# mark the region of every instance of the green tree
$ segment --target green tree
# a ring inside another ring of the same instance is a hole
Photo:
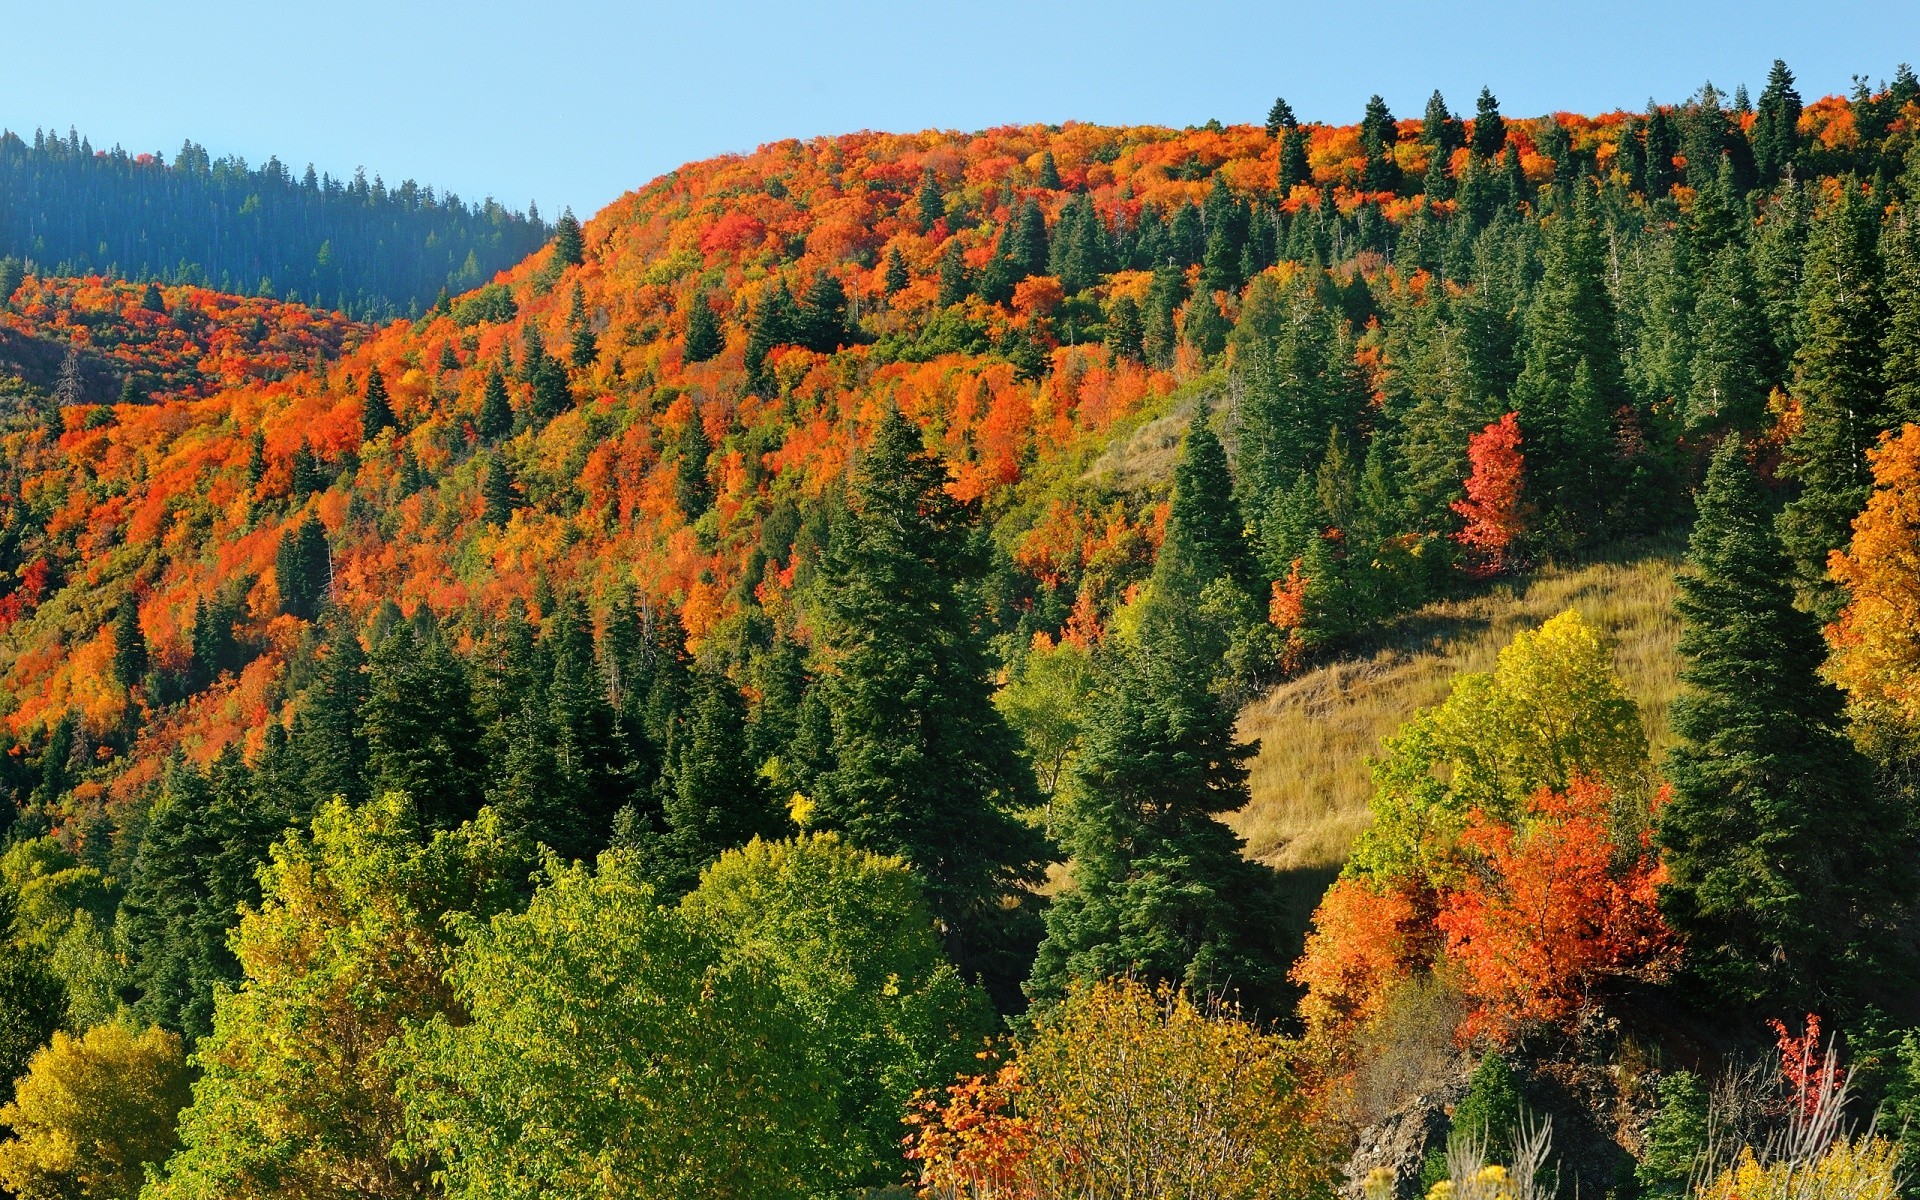
[[[761,964],[812,1030],[803,1051],[824,1078],[831,1078],[846,1130],[848,1170],[837,1185],[882,1187],[901,1178],[900,1120],[918,1090],[947,1083],[974,1062],[974,1051],[994,1025],[991,1008],[945,958],[931,913],[909,865],[852,848],[829,833],[770,843],[756,840],[720,856],[681,905],[691,924],[721,944],[725,960]]]
[[[1692,968],[1727,1001],[1770,1001],[1820,1009],[1871,979],[1899,904],[1909,893],[1907,823],[1894,798],[1873,788],[1868,765],[1846,737],[1841,693],[1819,675],[1826,651],[1815,618],[1795,607],[1791,573],[1760,488],[1737,437],[1726,440],[1710,466],[1680,585],[1684,695],[1674,702],[1672,720],[1679,742],[1666,758],[1673,799],[1659,813],[1658,833],[1671,877],[1661,901],[1670,922],[1690,940]]]
[[[15,1081],[27,1073],[33,1054],[45,1045],[66,1016],[68,998],[64,987],[49,967],[43,950],[0,944],[0,1096],[11,1102],[15,1095]]]
[[[702,870],[724,852],[758,837],[776,837],[785,822],[748,752],[747,713],[738,689],[715,664],[708,663],[694,673],[690,709],[669,750],[668,770],[660,781],[665,831],[644,846],[644,856],[650,876],[664,895],[682,895],[692,890]]]
[[[117,613],[113,629],[114,652],[112,662],[114,680],[123,688],[130,688],[144,679],[149,665],[148,647],[140,624],[138,598],[130,595],[122,603]]]
[[[1265,127],[1269,137],[1276,140],[1280,139],[1285,131],[1297,128],[1298,122],[1290,105],[1282,98],[1277,98],[1268,114]]]
[[[364,443],[372,443],[382,431],[395,427],[395,417],[383,377],[377,365],[372,365],[369,370],[363,394],[362,439]]]
[[[491,444],[506,436],[512,429],[513,415],[503,375],[497,367],[489,371],[485,381],[481,406],[476,418],[475,431],[482,443]]]
[[[930,232],[935,224],[947,216],[945,202],[935,172],[930,167],[923,170],[919,189],[916,199],[916,209],[922,231]]]
[[[374,1200],[401,1200],[433,1195],[433,1162],[407,1148],[398,1086],[408,1060],[395,1049],[403,1032],[455,1004],[445,975],[452,963],[454,914],[480,923],[512,906],[526,876],[526,858],[489,820],[427,837],[404,796],[385,795],[355,809],[335,800],[317,811],[309,834],[295,833],[276,845],[263,875],[263,900],[240,921],[232,947],[245,972],[237,989],[220,995],[210,1036],[202,1040],[194,1060],[201,1073],[178,1126],[183,1146],[144,1193],[150,1200],[259,1199],[347,1194]]]
[[[1709,1094],[1696,1075],[1682,1069],[1663,1077],[1657,1085],[1658,1106],[1647,1132],[1645,1152],[1634,1174],[1646,1193],[1656,1197],[1685,1197],[1709,1144]]]
[[[376,643],[370,658],[367,694],[360,721],[367,745],[367,773],[372,794],[399,792],[414,798],[421,821],[431,828],[450,828],[471,817],[480,805],[484,764],[480,761],[480,740],[466,667],[452,652],[436,622],[423,612],[423,620],[392,628]]]
[[[769,971],[749,959],[728,960],[718,939],[659,904],[632,857],[605,855],[596,873],[583,865],[554,869],[525,912],[473,927],[450,977],[466,1020],[435,1019],[408,1039],[414,1067],[402,1090],[414,1144],[437,1155],[451,1200],[510,1197],[605,1198],[786,1197],[820,1192],[848,1168],[843,1124],[805,1043],[813,1033],[783,999]]]
[[[1886,424],[1892,426],[1920,420],[1920,155],[1915,155],[1908,171],[1908,198],[1886,221],[1881,237],[1885,273],[1883,291],[1888,310],[1882,349],[1882,370],[1886,388]]]
[[[801,302],[794,341],[818,353],[832,354],[849,341],[848,302],[844,286],[837,277],[828,271],[823,270],[816,273]]]
[[[957,239],[949,239],[945,244],[940,257],[937,303],[942,307],[960,303],[971,293],[972,284],[964,256],[964,249]]]
[[[1491,160],[1501,155],[1507,144],[1506,126],[1499,109],[1498,101],[1487,87],[1483,88],[1476,102],[1476,113],[1471,133],[1471,142],[1474,153],[1482,159]]]
[[[889,247],[883,281],[884,290],[887,295],[895,295],[911,283],[911,275],[898,246]]]
[[[1775,186],[1794,158],[1798,148],[1798,124],[1802,109],[1802,99],[1794,85],[1794,76],[1782,60],[1775,59],[1767,83],[1756,106],[1755,117],[1750,136],[1760,184],[1766,187]]]
[[[714,500],[714,489],[708,473],[712,447],[705,430],[703,418],[696,405],[689,409],[677,446],[675,484],[675,496],[686,522],[692,523],[707,512]]]
[[[691,363],[704,362],[717,356],[724,347],[724,340],[719,321],[707,297],[703,294],[697,294],[689,301],[684,348],[684,361]]]
[[[1393,153],[1397,138],[1397,125],[1382,97],[1376,94],[1369,99],[1361,124],[1361,140],[1365,161],[1362,171],[1361,185],[1365,190],[1380,192],[1398,192],[1403,182],[1403,175]]]
[[[1695,303],[1693,318],[1693,353],[1691,383],[1684,412],[1684,426],[1695,434],[1757,428],[1764,415],[1769,383],[1767,375],[1768,339],[1758,293],[1743,247],[1730,243],[1715,255]]]
[[[1308,135],[1305,129],[1295,126],[1287,129],[1282,137],[1277,168],[1277,193],[1283,197],[1289,196],[1295,187],[1314,182],[1308,154]]]
[[[490,526],[503,527],[510,522],[512,513],[519,505],[519,499],[515,492],[513,475],[509,464],[500,452],[494,450],[485,456],[481,483],[483,506],[482,520]]]
[[[920,430],[895,408],[887,409],[857,465],[845,519],[837,522],[821,568],[818,637],[822,695],[831,717],[830,768],[815,781],[816,821],[861,848],[904,858],[920,872],[961,966],[976,970],[988,940],[985,929],[1002,910],[1003,899],[1036,881],[1043,853],[1037,837],[1014,813],[1039,802],[1031,773],[1019,758],[1017,742],[990,700],[986,646],[965,581],[978,576],[973,510],[949,495],[945,466],[923,447]]]
[[[332,557],[325,529],[314,512],[309,511],[297,526],[283,534],[275,558],[275,579],[282,610],[288,614],[309,621],[317,619],[331,598],[332,574]]]
[[[1042,152],[1041,161],[1036,181],[1040,187],[1051,190],[1058,190],[1062,186],[1054,156],[1050,149]]]
[[[580,224],[569,208],[564,211],[555,224],[554,249],[552,261],[561,267],[581,266],[584,261],[584,248]]]
[[[366,799],[367,744],[360,724],[360,715],[367,696],[366,655],[350,623],[337,619],[331,629],[317,679],[304,696],[297,715],[294,741],[303,771],[303,783],[310,808],[337,797],[356,804]]]
[[[1851,180],[1842,179],[1839,195],[1815,219],[1809,243],[1803,295],[1805,310],[1803,336],[1794,363],[1792,392],[1800,407],[1800,423],[1788,443],[1783,470],[1800,488],[1780,518],[1780,532],[1802,585],[1813,596],[1817,612],[1830,619],[1843,600],[1827,575],[1828,554],[1848,544],[1852,519],[1864,508],[1872,484],[1865,455],[1883,429],[1884,390],[1881,357],[1887,324],[1877,240],[1878,225],[1872,200]]]

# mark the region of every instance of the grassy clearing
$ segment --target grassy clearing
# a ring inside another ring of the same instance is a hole
[[[1572,607],[1614,642],[1617,668],[1641,710],[1656,757],[1668,742],[1667,706],[1678,690],[1678,622],[1672,608],[1681,547],[1673,543],[1634,547],[1585,565],[1547,568],[1472,596],[1435,603],[1398,622],[1380,635],[1374,653],[1328,664],[1279,687],[1242,711],[1241,736],[1261,742],[1252,770],[1252,803],[1229,821],[1248,841],[1249,853],[1299,878],[1303,903],[1323,889],[1368,821],[1369,763],[1381,740],[1416,710],[1441,701],[1459,672],[1487,670],[1514,635]]]

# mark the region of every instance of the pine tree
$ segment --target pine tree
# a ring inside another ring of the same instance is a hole
[[[746,710],[736,686],[711,662],[694,673],[689,711],[672,747],[670,771],[661,779],[664,831],[642,847],[649,874],[666,895],[685,894],[698,882],[700,871],[726,851],[758,837],[774,838],[785,823],[748,754]]]
[[[1673,159],[1679,152],[1678,138],[1667,112],[1650,100],[1644,129],[1646,197],[1651,201],[1668,197],[1678,179]]]
[[[840,280],[830,272],[821,269],[815,276],[801,302],[795,329],[794,342],[818,353],[831,354],[849,342],[849,335],[846,291]]]
[[[961,302],[972,292],[969,272],[965,262],[963,248],[957,239],[948,239],[941,253],[937,302],[943,308]]]
[[[577,371],[585,371],[598,360],[598,342],[592,328],[592,320],[586,303],[582,284],[576,281],[572,290],[567,325],[569,333],[569,364]]]
[[[567,858],[590,859],[608,844],[616,814],[632,796],[631,766],[619,732],[619,723],[595,659],[591,617],[578,597],[566,600],[555,615],[550,633],[552,673],[544,690],[555,772],[555,790],[546,799],[551,808],[540,839]]]
[[[370,657],[366,698],[360,721],[367,745],[367,771],[371,793],[403,792],[411,797],[423,823],[435,828],[451,828],[472,817],[480,805],[484,765],[480,758],[480,739],[466,667],[454,655],[432,616],[423,610],[419,618],[385,632]]]
[[[1730,243],[1715,255],[1695,304],[1693,319],[1694,349],[1691,386],[1684,412],[1684,425],[1690,433],[1756,428],[1763,416],[1768,389],[1767,364],[1769,345],[1758,295],[1743,247]]]
[[[1043,151],[1037,179],[1038,186],[1050,190],[1060,190],[1061,182],[1054,156],[1051,150]]]
[[[1421,139],[1429,148],[1430,157],[1443,164],[1452,152],[1466,144],[1466,133],[1463,125],[1450,111],[1440,91],[1436,89],[1429,99],[1423,118]]]
[[[483,519],[487,525],[503,527],[510,521],[512,512],[518,505],[518,499],[514,491],[514,482],[510,466],[498,451],[486,455],[482,477]]]
[[[330,600],[332,560],[325,529],[314,513],[309,512],[297,527],[283,534],[275,559],[275,579],[283,613],[306,620],[315,620]]]
[[[1684,695],[1672,707],[1678,743],[1666,760],[1673,798],[1658,813],[1658,834],[1672,878],[1661,899],[1668,918],[1690,941],[1692,966],[1727,1000],[1821,1010],[1871,976],[1899,905],[1911,892],[1908,826],[1894,796],[1873,787],[1869,766],[1847,739],[1841,693],[1819,675],[1826,653],[1816,619],[1795,607],[1791,571],[1756,479],[1735,436],[1716,453],[1708,474],[1680,585]]]
[[[1362,172],[1362,187],[1368,191],[1398,193],[1403,182],[1403,175],[1393,153],[1397,140],[1397,125],[1382,97],[1377,94],[1369,98],[1361,124],[1361,139],[1365,162]]]
[[[129,596],[119,608],[114,626],[112,670],[115,681],[123,688],[130,688],[143,680],[148,669],[149,660],[148,647],[139,619],[139,607],[137,597]]]
[[[1269,112],[1266,122],[1266,131],[1269,137],[1277,140],[1281,138],[1284,132],[1298,127],[1298,121],[1290,105],[1282,98],[1277,98]]]
[[[363,442],[370,443],[384,430],[394,427],[395,419],[384,380],[378,366],[373,364],[369,369],[363,397],[362,436]]]
[[[1226,454],[1218,437],[1207,427],[1205,411],[1197,415],[1185,438],[1184,450],[1175,468],[1165,541],[1157,570],[1177,579],[1183,594],[1199,595],[1213,580],[1225,578],[1250,602],[1255,584],[1256,567],[1246,539]]]
[[[1887,220],[1882,231],[1883,293],[1888,308],[1882,348],[1882,370],[1886,388],[1886,425],[1893,426],[1920,420],[1920,155],[1915,155],[1908,173],[1907,199]]]
[[[691,363],[703,362],[712,359],[725,347],[718,319],[705,294],[696,294],[689,303],[684,347],[684,361]]]
[[[584,261],[584,251],[581,228],[569,207],[562,214],[555,224],[555,229],[553,262],[562,267],[581,266]]]
[[[1049,254],[1049,244],[1044,216],[1037,202],[1029,197],[1022,205],[1012,229],[1011,247],[1006,250],[1006,256],[1016,268],[1015,281],[1034,275],[1046,273]]]
[[[1500,112],[1497,100],[1488,87],[1483,87],[1476,103],[1476,113],[1471,134],[1473,152],[1482,159],[1491,160],[1501,155],[1507,144],[1506,125]]]
[[[1012,734],[990,701],[986,645],[965,584],[977,573],[974,512],[948,494],[946,467],[923,447],[920,431],[896,409],[888,408],[858,464],[845,519],[838,521],[822,563],[818,645],[825,670],[819,688],[831,717],[831,767],[815,781],[815,820],[821,828],[842,830],[855,846],[905,858],[922,875],[962,968],[980,969],[1006,896],[1020,893],[1038,879],[1040,840],[1014,813],[1038,802],[1037,789]]]
[[[795,343],[798,316],[790,293],[783,279],[763,295],[755,307],[746,343],[744,364],[748,373],[751,386],[764,391],[771,382],[765,378],[765,359],[776,346]]]
[[[922,231],[930,232],[935,224],[947,216],[945,202],[933,168],[926,168],[922,174],[920,186],[916,201],[916,207]]]
[[[1804,334],[1794,365],[1792,392],[1800,407],[1800,425],[1789,441],[1783,472],[1799,484],[1799,493],[1781,516],[1781,535],[1821,616],[1834,616],[1842,599],[1826,574],[1828,554],[1847,545],[1852,520],[1864,507],[1872,483],[1865,456],[1884,426],[1884,385],[1880,358],[1887,324],[1876,241],[1877,223],[1871,202],[1851,180],[1843,179],[1839,197],[1820,214],[1811,233],[1806,270]]]
[[[504,377],[498,368],[489,371],[484,386],[482,401],[477,417],[475,431],[482,443],[491,445],[512,431],[513,417]]]
[[[1277,194],[1283,198],[1289,197],[1296,187],[1314,182],[1308,155],[1308,135],[1305,129],[1295,126],[1287,129],[1282,138],[1277,171]]]

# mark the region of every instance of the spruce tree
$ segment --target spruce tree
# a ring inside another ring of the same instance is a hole
[[[1782,60],[1776,59],[1772,65],[1767,84],[1756,107],[1755,118],[1750,134],[1759,182],[1764,187],[1774,187],[1792,162],[1798,149],[1798,123],[1802,110],[1802,100],[1794,85],[1794,76]]]
[[[1022,205],[1013,229],[1012,245],[1006,255],[1016,268],[1015,280],[1046,273],[1049,244],[1044,216],[1037,202],[1029,197]]]
[[[475,431],[482,443],[491,444],[506,436],[512,430],[513,416],[503,374],[496,368],[489,371],[484,386],[482,401],[476,420]]]
[[[303,783],[309,806],[314,808],[336,797],[358,804],[367,798],[366,777],[367,749],[361,726],[361,711],[367,696],[366,655],[350,622],[339,616],[332,624],[317,679],[304,697],[297,713],[293,742],[303,773]]]
[[[1804,333],[1794,365],[1792,392],[1800,407],[1800,424],[1789,441],[1783,472],[1799,484],[1799,492],[1781,516],[1781,535],[1819,615],[1832,618],[1842,600],[1826,571],[1829,553],[1848,544],[1852,520],[1864,507],[1872,483],[1865,456],[1884,427],[1884,386],[1881,357],[1887,324],[1877,243],[1878,223],[1871,203],[1853,180],[1842,179],[1838,197],[1817,218],[1810,238],[1803,293]]]
[[[481,481],[483,505],[483,521],[490,526],[503,527],[509,523],[513,511],[518,505],[511,468],[500,453],[496,451],[485,456]]]
[[[316,619],[330,599],[331,579],[331,554],[324,527],[313,512],[308,512],[298,526],[282,535],[275,559],[276,584],[283,612],[305,620]]]
[[[744,364],[748,373],[750,386],[763,391],[771,387],[764,370],[767,355],[777,346],[795,343],[798,316],[789,290],[783,280],[762,295],[754,309],[746,343]]]
[[[945,202],[933,168],[927,168],[923,170],[916,202],[916,207],[922,231],[929,232],[935,224],[947,216]]]
[[[894,246],[890,248],[887,256],[883,282],[886,293],[891,296],[903,290],[911,281],[911,276],[898,247]]]
[[[1677,181],[1677,172],[1673,161],[1679,150],[1678,136],[1666,111],[1650,100],[1644,129],[1646,197],[1651,201],[1666,198]]]
[[[968,269],[965,262],[963,248],[957,239],[949,239],[944,246],[940,259],[937,303],[942,307],[960,303],[971,293],[971,283]]]
[[[1043,852],[1038,835],[1014,813],[1038,803],[1037,787],[1012,734],[990,699],[989,661],[968,583],[979,574],[974,510],[950,496],[946,466],[924,448],[919,429],[889,406],[857,464],[845,518],[837,522],[822,562],[817,641],[823,670],[819,690],[830,715],[830,767],[814,781],[815,823],[842,831],[856,846],[905,858],[927,883],[930,900],[946,927],[950,946],[964,969],[979,970],[992,952],[993,926],[1005,916],[1003,901],[1037,883]]]
[[[584,249],[580,224],[568,208],[562,213],[555,226],[553,262],[562,267],[581,266],[584,261]]]
[[[113,639],[114,651],[112,665],[114,680],[121,688],[130,688],[144,680],[149,662],[148,646],[139,621],[139,608],[137,598],[130,595],[121,605],[115,618]]]
[[[1366,191],[1398,193],[1403,181],[1403,175],[1393,153],[1397,138],[1397,125],[1382,97],[1376,94],[1369,99],[1361,123],[1361,139],[1365,160],[1362,172],[1362,186]]]
[[[423,610],[417,619],[387,630],[370,657],[367,696],[360,719],[366,741],[369,785],[375,796],[396,790],[410,795],[423,823],[435,828],[451,828],[472,817],[480,805],[484,766],[469,677],[431,615]]]
[[[1282,138],[1277,173],[1277,193],[1283,199],[1289,196],[1297,186],[1313,183],[1313,178],[1308,153],[1308,135],[1306,130],[1296,126],[1287,129]]]
[[[1054,156],[1051,150],[1047,150],[1042,153],[1037,179],[1038,186],[1050,190],[1060,190],[1061,182]]]
[[[1429,148],[1430,157],[1443,164],[1455,149],[1465,145],[1466,137],[1463,125],[1450,111],[1440,91],[1436,89],[1431,95],[1423,116],[1421,139]]]
[[[1507,145],[1506,126],[1500,111],[1497,100],[1488,87],[1483,87],[1476,103],[1476,113],[1471,134],[1473,151],[1480,158],[1490,160],[1500,156]]]
[[[632,797],[632,772],[615,713],[596,660],[591,617],[577,596],[562,603],[548,636],[553,671],[544,689],[555,771],[555,791],[546,799],[552,810],[546,821],[542,840],[565,857],[590,859],[607,845],[615,815]]]
[[[395,425],[395,418],[384,379],[377,365],[370,367],[363,395],[362,442],[371,443],[383,431]]]
[[[1695,303],[1692,325],[1694,348],[1691,384],[1684,411],[1684,425],[1690,433],[1756,428],[1763,416],[1768,390],[1768,340],[1758,294],[1743,246],[1729,243],[1715,255]]]
[[[1893,426],[1920,420],[1920,153],[1916,153],[1908,173],[1907,200],[1889,216],[1882,231],[1883,293],[1887,306],[1887,319],[1882,348],[1882,368],[1886,389],[1886,425]]]
[[[749,755],[746,712],[738,689],[715,664],[707,663],[694,672],[689,710],[670,751],[670,770],[660,781],[664,831],[643,845],[642,854],[655,885],[670,896],[692,891],[701,871],[725,851],[742,845],[757,837],[776,838],[785,822]]]
[[[1672,720],[1679,742],[1666,759],[1673,797],[1658,813],[1658,835],[1671,878],[1661,897],[1667,918],[1689,941],[1691,967],[1727,1001],[1820,1010],[1871,978],[1890,939],[1887,929],[1911,891],[1908,825],[1893,796],[1874,788],[1869,766],[1847,738],[1841,693],[1819,675],[1826,651],[1816,619],[1795,607],[1791,571],[1757,480],[1735,436],[1716,452],[1707,476],[1680,586],[1684,695],[1673,704]]]
[[[1189,434],[1167,536],[1137,637],[1105,658],[1064,819],[1063,845],[1072,863],[1072,888],[1055,899],[1027,991],[1038,999],[1058,999],[1070,984],[1127,975],[1182,984],[1198,993],[1237,994],[1261,1014],[1278,1013],[1283,990],[1274,877],[1268,869],[1245,859],[1241,839],[1218,819],[1249,802],[1246,763],[1254,748],[1237,740],[1235,708],[1212,686],[1223,645],[1204,613],[1216,584],[1205,577],[1223,553],[1218,522],[1232,515],[1216,511],[1226,499],[1217,440],[1198,428]]]
[[[686,522],[693,523],[711,507],[714,497],[709,471],[711,445],[705,431],[703,418],[697,408],[691,408],[678,441],[677,452],[675,496]]]
[[[705,294],[696,294],[689,303],[684,347],[684,361],[691,363],[705,362],[718,355],[724,347],[724,340],[718,319]]]
[[[1277,98],[1270,110],[1266,122],[1266,131],[1269,137],[1278,140],[1287,131],[1297,128],[1298,122],[1290,105],[1282,98]]]
[[[800,304],[794,339],[798,344],[822,354],[832,354],[849,342],[847,298],[843,283],[830,272],[821,269],[815,276]]]

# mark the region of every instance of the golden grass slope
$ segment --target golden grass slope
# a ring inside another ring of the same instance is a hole
[[[1373,655],[1333,662],[1276,688],[1241,712],[1240,734],[1261,744],[1250,778],[1254,800],[1229,821],[1248,841],[1248,853],[1283,870],[1326,870],[1342,863],[1354,838],[1367,824],[1371,761],[1381,742],[1417,709],[1440,702],[1461,672],[1488,670],[1513,635],[1572,607],[1614,642],[1617,671],[1641,709],[1656,760],[1669,742],[1667,706],[1679,690],[1678,619],[1673,611],[1680,547],[1664,544],[1634,547],[1587,565],[1545,568],[1531,575],[1503,582],[1475,596],[1430,604],[1384,632]]]

